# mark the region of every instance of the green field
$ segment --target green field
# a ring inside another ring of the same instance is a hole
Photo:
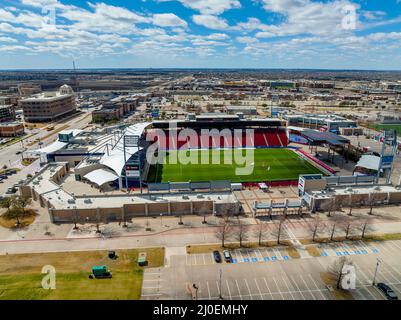
[[[297,180],[300,174],[311,174],[322,173],[308,161],[301,159],[294,151],[287,149],[254,149],[254,158],[252,162],[254,167],[253,172],[247,175],[237,175],[235,170],[237,166],[233,164],[224,164],[224,150],[200,150],[198,153],[198,163],[200,163],[200,158],[209,156],[209,164],[195,164],[191,163],[187,164],[171,164],[170,157],[176,157],[178,153],[186,151],[170,151],[162,164],[155,165],[151,166],[148,177],[148,182],[183,182],[188,181],[199,182],[215,180],[229,180],[232,182],[259,182],[274,181]],[[221,164],[212,164],[211,160],[213,156],[217,157],[220,156]],[[244,164],[237,167],[244,167]]]
[[[372,124],[368,126],[371,127],[371,128],[379,131],[386,130],[396,130],[398,136],[401,136],[401,124]]]
[[[138,252],[147,252],[148,267],[161,267],[164,263],[164,248],[158,248],[143,249],[121,250],[115,251],[118,257],[115,261],[107,258],[107,251],[98,251],[55,253],[7,255],[0,255],[0,300],[72,300],[97,300],[101,299],[120,300],[135,300],[140,298],[143,274],[143,267],[137,266]],[[42,288],[41,282],[44,275],[40,272],[45,265],[55,266],[56,274],[56,290],[46,290]],[[91,266],[104,265],[110,269],[113,275],[112,279],[89,279],[88,276],[91,272]]]

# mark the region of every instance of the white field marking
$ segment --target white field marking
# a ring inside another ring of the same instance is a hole
[[[282,299],[283,300],[285,300],[283,295],[280,289],[280,288],[277,283],[274,277],[272,277],[273,280],[277,288],[278,292],[279,292]]]
[[[290,292],[292,291],[286,282],[284,278],[285,277],[280,277],[284,280],[283,281],[285,284],[289,293]],[[291,296],[294,301],[295,299],[292,293],[291,292]]]
[[[311,275],[312,274],[308,274],[309,277],[316,288],[317,289],[319,290],[319,288],[315,281]],[[319,291],[321,295],[323,298],[323,300],[327,300],[327,297],[320,291]]]
[[[263,300],[263,296],[258,284],[256,278],[254,278],[254,281],[259,292],[259,293],[261,300]]]
[[[209,287],[208,281],[206,281],[207,288],[209,300],[211,300],[210,288]]]
[[[291,279],[292,279],[296,288],[296,290],[300,292],[303,299],[304,300],[306,300],[305,297],[298,286],[296,281],[295,279],[294,281],[295,277],[287,277]],[[308,292],[307,290],[306,292]]]
[[[302,276],[302,274],[299,275],[301,279],[312,296],[313,298],[313,300],[317,300],[313,293],[309,288],[308,284],[307,284]]]
[[[268,291],[268,292],[271,296],[273,300],[275,298],[273,297],[268,285],[267,282],[266,278],[264,277],[263,279],[266,287]]]
[[[247,289],[249,293],[249,295],[253,296],[251,295],[253,295],[249,287],[248,283],[246,279],[244,279],[244,281],[246,285]]]
[[[239,287],[237,280],[235,280],[235,281],[239,295],[240,299],[243,300],[240,288]]]
[[[226,284],[228,292],[230,299],[231,301],[232,299],[231,292],[229,286],[228,280],[226,280]]]

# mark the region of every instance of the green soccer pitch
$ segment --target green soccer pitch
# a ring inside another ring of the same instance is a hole
[[[148,182],[184,182],[188,181],[201,182],[215,180],[229,180],[232,182],[256,182],[277,181],[298,180],[300,174],[316,174],[323,173],[307,161],[298,156],[294,151],[283,148],[268,148],[264,149],[254,149],[254,158],[252,162],[254,169],[252,173],[248,175],[236,175],[236,168],[243,168],[245,165],[224,164],[224,150],[198,150],[198,164],[173,164],[169,163],[169,158],[176,155],[175,153],[184,151],[169,151],[162,164],[152,165],[149,171]],[[201,152],[206,157],[205,153],[209,153],[209,160],[213,156],[220,156],[221,164],[212,164],[211,160],[206,164],[200,164]]]

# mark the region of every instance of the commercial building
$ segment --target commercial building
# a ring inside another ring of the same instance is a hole
[[[320,114],[316,115],[312,114],[308,114],[292,115],[287,114],[282,117],[288,121],[288,126],[294,126],[299,127],[308,128],[333,132],[340,133],[340,128],[356,128],[358,124],[354,121],[337,115],[328,115]]]
[[[14,121],[16,117],[15,111],[15,107],[12,105],[0,105],[0,122],[5,122]]]
[[[225,108],[227,113],[230,114],[234,114],[241,113],[245,115],[257,115],[257,107],[255,106],[245,106],[239,105],[241,106],[226,106]]]
[[[75,111],[76,107],[75,96],[71,88],[67,85],[63,85],[58,92],[48,92],[36,95],[30,98],[20,100],[20,104],[23,110],[24,118],[26,122],[45,122],[54,121],[62,117]]]
[[[139,103],[139,98],[133,97],[129,97],[122,96],[124,97],[118,97],[110,100],[110,101],[103,103],[100,109],[92,112],[92,122],[106,122],[120,119],[125,115],[129,114],[134,111],[135,111]]]
[[[0,125],[0,137],[13,137],[20,136],[24,134],[24,125],[18,122],[1,122]]]

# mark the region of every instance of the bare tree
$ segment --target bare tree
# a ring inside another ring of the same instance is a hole
[[[326,227],[323,223],[321,219],[318,215],[315,215],[311,223],[310,225],[309,223],[309,230],[311,231],[312,235],[312,240],[314,243],[317,236],[318,236],[320,232],[322,232],[325,228]]]
[[[342,217],[342,218],[338,226],[338,229],[342,230],[345,234],[345,239],[349,239],[348,238],[354,228],[353,221],[352,219],[346,217]]]
[[[365,239],[366,234],[375,231],[375,229],[373,225],[372,224],[372,219],[365,219],[360,226],[357,227],[358,231],[359,229],[361,233],[361,239]]]
[[[243,243],[243,242],[248,240],[247,225],[239,218],[237,218],[238,223],[236,227],[236,231],[234,235],[237,241],[238,239],[240,246],[241,248]]]
[[[328,202],[323,203],[321,209],[327,212],[327,216],[330,217],[332,216],[332,212],[336,210],[337,208],[336,202],[334,198],[330,198]]]
[[[260,247],[264,238],[267,237],[268,233],[268,224],[264,222],[260,222],[258,225],[258,227],[255,233],[255,234],[258,239],[258,243]]]
[[[275,224],[272,233],[273,236],[276,237],[278,246],[280,243],[281,245],[281,240],[284,235],[285,222],[285,218],[280,216],[278,224]]]
[[[223,216],[223,218],[216,230],[216,238],[220,239],[221,241],[222,247],[225,247],[225,242],[232,236],[233,230],[231,223],[228,216]]]
[[[343,256],[343,257],[340,258],[336,260],[328,267],[328,271],[332,279],[332,280],[336,282],[336,287],[337,289],[341,289],[341,284],[343,273],[344,265],[348,264],[352,264],[352,263],[349,258]]]

